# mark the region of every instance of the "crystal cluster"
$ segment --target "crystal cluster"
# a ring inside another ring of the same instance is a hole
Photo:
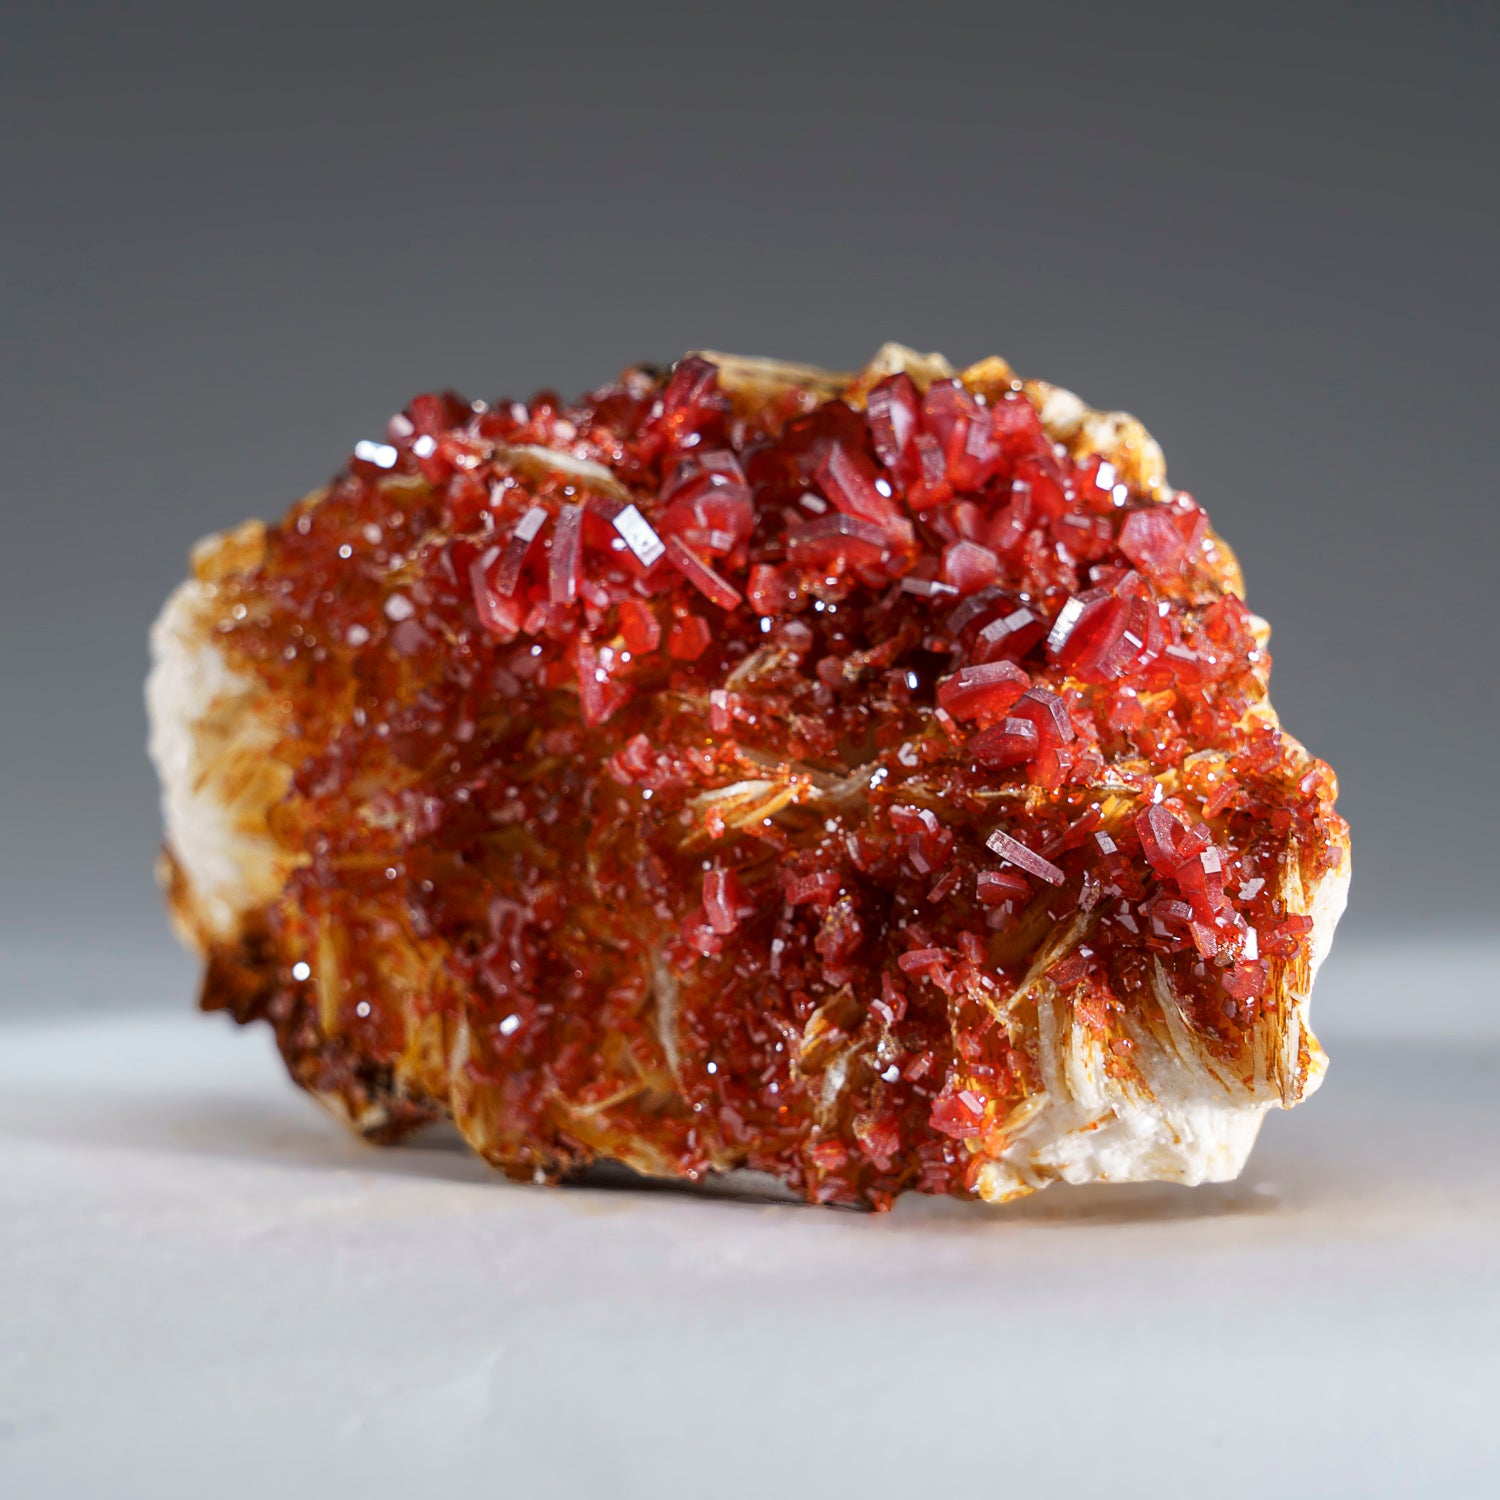
[[[1167,486],[1160,451],[1139,425],[988,360],[956,374],[939,358],[888,346],[857,376],[709,354],[639,369],[571,404],[546,391],[525,402],[422,395],[280,522],[211,540],[158,624],[150,699],[168,817],[167,868],[174,913],[208,960],[204,1006],[270,1021],[296,1080],[375,1139],[445,1116],[509,1175],[555,1181],[602,1157],[678,1179],[750,1168],[812,1201],[885,1207],[903,1190],[1009,1198],[1053,1180],[1205,1179],[1236,1172],[1267,1106],[1293,1103],[1318,1082],[1323,1058],[1305,1023],[1311,977],[1343,900],[1348,850],[1331,771],[1281,730],[1267,700],[1267,627],[1245,608],[1236,562],[1193,498]]]

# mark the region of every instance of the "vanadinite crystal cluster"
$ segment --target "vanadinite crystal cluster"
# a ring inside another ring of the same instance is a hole
[[[1267,699],[1267,627],[1245,607],[1236,563],[1191,495],[1167,487],[1161,452],[1139,424],[988,360],[964,370],[890,345],[855,376],[710,354],[633,370],[581,400],[473,401],[422,395],[277,525],[252,524],[204,544],[157,626],[149,696],[167,820],[166,871],[174,914],[208,961],[203,1005],[270,1022],[295,1080],[376,1141],[444,1116],[507,1175],[551,1182],[605,1159],[680,1180],[748,1169],[814,1202],[887,1206],[904,1190],[1008,1199],[1051,1181],[1214,1180],[1239,1171],[1266,1107],[1294,1103],[1318,1083],[1324,1060],[1305,1022],[1310,981],[1343,902],[1348,860],[1332,772],[1280,729]]]

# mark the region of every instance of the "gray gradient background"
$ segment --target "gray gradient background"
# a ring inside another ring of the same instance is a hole
[[[1274,697],[1289,728],[1338,769],[1356,846],[1347,947],[1393,934],[1481,933],[1494,922],[1497,608],[1497,176],[1500,10],[1490,5],[616,7],[604,18],[574,6],[115,6],[10,4],[0,46],[0,495],[3,499],[0,941],[11,956],[10,999],[38,1005],[187,989],[187,962],[173,957],[149,874],[158,827],[140,695],[147,625],[200,533],[285,508],[416,391],[448,384],[485,397],[592,385],[630,361],[705,346],[851,366],[892,337],[966,361],[989,353],[1142,417],[1242,557],[1252,605],[1274,623]]]

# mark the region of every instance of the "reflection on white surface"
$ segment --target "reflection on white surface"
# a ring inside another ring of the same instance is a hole
[[[336,1495],[471,1484],[506,1495],[1004,1494],[1172,1495],[1487,1493],[1500,1487],[1492,1408],[1500,1390],[1500,1057],[1483,1046],[1398,1055],[1374,1045],[1339,1047],[1324,1091],[1290,1116],[1273,1116],[1241,1182],[1200,1188],[1053,1189],[1007,1209],[907,1198],[888,1217],[728,1201],[634,1186],[545,1190],[509,1185],[441,1136],[388,1152],[360,1145],[288,1084],[263,1029],[237,1034],[222,1019],[164,1014],[6,1027],[0,1040],[0,1494]]]

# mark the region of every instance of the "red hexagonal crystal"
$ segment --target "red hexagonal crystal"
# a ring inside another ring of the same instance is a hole
[[[917,365],[871,385],[765,380],[693,356],[665,374],[641,368],[580,401],[470,403],[450,394],[418,397],[321,495],[267,530],[262,558],[214,583],[225,657],[286,711],[286,792],[266,826],[286,854],[287,888],[255,917],[252,948],[214,958],[208,1002],[271,1018],[301,1080],[354,1106],[378,1098],[392,1132],[458,1101],[464,1127],[506,1171],[556,1178],[603,1154],[692,1179],[729,1165],[770,1170],[815,1201],[887,1204],[901,1190],[969,1192],[982,1150],[1004,1150],[1005,1120],[1042,1090],[1041,1064],[1014,1039],[1042,993],[1091,1025],[1154,1007],[1159,971],[1218,1069],[1252,1066],[1254,1019],[1308,959],[1308,921],[1287,898],[1326,874],[1340,835],[1330,773],[1295,749],[1263,715],[1267,661],[1199,506],[1059,428],[1045,429],[1030,388],[995,374],[949,378]],[[1128,1046],[1108,1054],[1121,1079],[1132,1077]]]

